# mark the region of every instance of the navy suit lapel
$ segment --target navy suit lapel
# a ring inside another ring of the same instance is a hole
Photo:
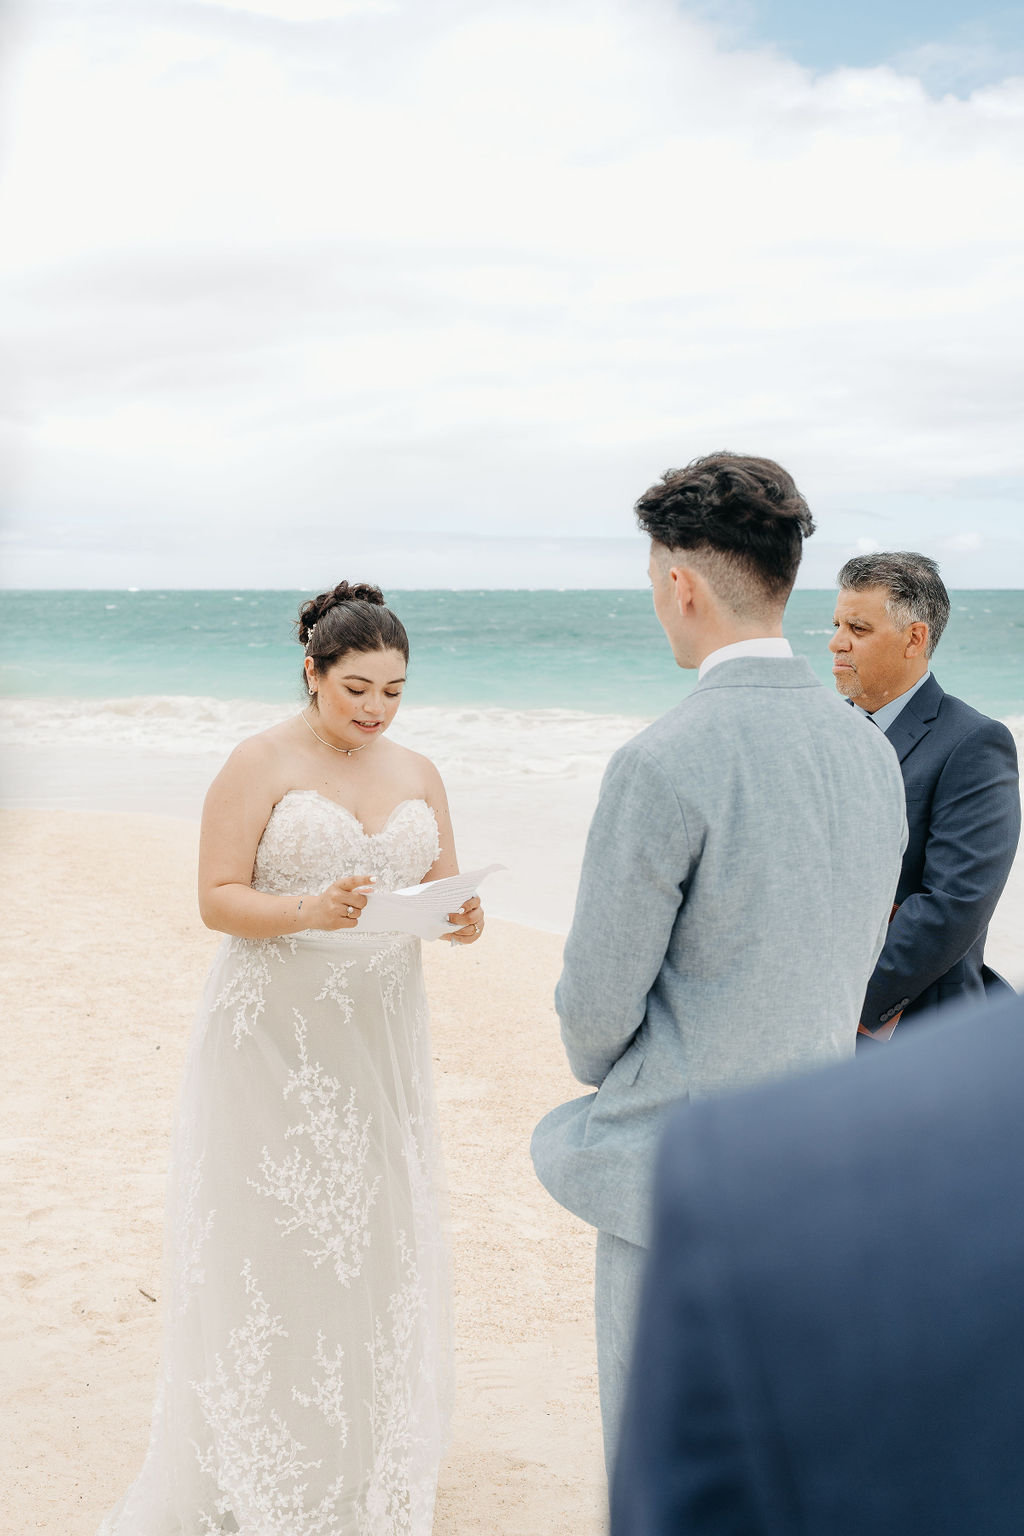
[[[902,762],[921,738],[928,734],[937,715],[943,696],[943,691],[933,674],[907,704],[885,734]]]

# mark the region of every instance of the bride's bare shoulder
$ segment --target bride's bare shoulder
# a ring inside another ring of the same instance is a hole
[[[279,777],[287,772],[287,764],[294,751],[294,720],[286,720],[239,742],[231,752],[220,772],[218,778],[241,784],[263,784],[272,789]]]
[[[427,800],[432,800],[439,794],[444,794],[444,785],[441,781],[441,775],[428,757],[411,750],[411,746],[402,746],[397,742],[387,742],[392,750],[402,754],[401,759],[402,776],[415,791]]]

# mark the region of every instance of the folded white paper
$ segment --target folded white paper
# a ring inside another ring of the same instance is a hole
[[[485,877],[506,867],[498,862],[484,868],[390,892],[372,891],[359,918],[356,932],[402,932],[427,940],[436,940],[459,927],[446,921],[448,914],[459,909],[465,900],[476,893],[479,885]]]

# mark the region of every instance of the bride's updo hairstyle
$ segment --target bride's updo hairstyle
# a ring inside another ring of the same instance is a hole
[[[330,591],[319,595],[303,604],[297,622],[298,638],[305,648],[306,657],[313,657],[315,676],[324,676],[342,656],[349,652],[367,653],[386,650],[398,651],[407,663],[409,656],[408,636],[402,623],[387,606],[382,591],[377,587],[366,583],[352,585],[343,581]],[[316,690],[310,689],[310,699],[316,706]],[[304,669],[302,682],[308,686]]]

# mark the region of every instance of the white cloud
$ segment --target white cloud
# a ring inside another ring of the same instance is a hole
[[[714,32],[664,0],[426,0],[389,4],[51,4],[38,0],[24,29],[1,206],[7,233],[0,262],[17,317],[9,327],[21,392],[6,410],[22,469],[9,527],[46,533],[84,521],[115,545],[141,516],[192,537],[247,538],[253,560],[277,528],[326,523],[347,539],[371,525],[472,534],[622,534],[633,497],[666,466],[718,445],[774,454],[794,470],[816,509],[823,538],[921,546],[960,527],[976,505],[996,535],[1019,539],[1018,488],[1024,484],[1021,397],[1024,80],[935,101],[915,76],[886,68],[814,76],[769,50],[721,51]]]
[[[1020,46],[1018,26],[1012,41],[1000,36],[998,26],[981,18],[956,28],[949,34],[921,44],[898,55],[893,61],[895,67],[920,78],[934,95],[953,93],[963,96],[987,81],[1024,77],[1024,49]],[[1004,14],[1009,21],[1012,12]]]
[[[948,537],[944,542],[945,548],[952,554],[972,554],[982,549],[983,541],[981,534],[976,531],[970,531]]]
[[[398,10],[397,0],[200,0],[200,3],[214,3],[217,10],[242,12],[248,15],[266,16],[293,23],[340,20],[366,13],[386,14]]]

